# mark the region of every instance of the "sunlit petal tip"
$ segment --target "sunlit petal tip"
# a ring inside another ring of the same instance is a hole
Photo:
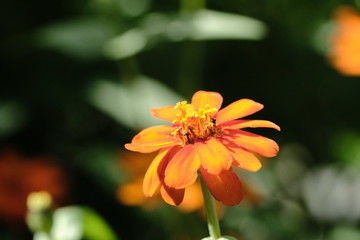
[[[272,128],[276,130],[281,131],[280,127],[276,124],[270,121],[264,120],[233,120],[224,122],[222,124],[218,125],[223,128],[235,129],[250,128]]]
[[[148,197],[152,197],[158,188],[159,186],[159,184],[156,185],[156,187],[152,187],[146,186],[151,184],[147,183],[144,182],[143,185],[142,189],[145,196]]]
[[[138,148],[138,146],[131,143],[127,143],[129,144],[125,144],[124,147],[128,150],[133,151],[137,151],[142,149]]]
[[[216,118],[217,124],[220,124],[224,122],[248,116],[261,110],[264,106],[263,104],[254,101],[250,99],[241,99],[239,100],[234,102],[222,109],[216,114]]]
[[[273,147],[274,151],[273,149],[273,154],[269,157],[274,157],[278,155],[280,148],[279,150],[279,145],[275,142],[274,146]]]
[[[259,160],[254,154],[249,152],[243,148],[238,146],[235,144],[231,142],[227,141],[228,142],[223,142],[224,146],[226,146],[229,150],[233,158],[233,165],[244,169],[248,171],[255,172],[259,170],[262,166],[261,162]]]
[[[255,172],[259,171],[262,167],[262,164],[259,162],[261,161],[249,163],[244,163],[244,159],[243,161],[234,160],[233,165],[240,168],[244,169],[251,172]]]
[[[266,152],[260,152],[259,154],[265,157],[276,157],[278,155],[279,151],[279,145],[277,145],[274,141],[273,145],[268,147],[265,151]]]
[[[264,127],[272,128],[280,132],[281,130],[280,126],[270,121],[263,120],[259,120],[259,121],[263,121],[268,123],[270,125]]]
[[[127,143],[129,144],[125,144],[124,146],[127,150],[134,151],[133,148],[133,144]]]
[[[279,152],[279,148],[278,144],[274,141],[270,140],[272,141],[272,143],[268,148],[266,151],[266,153],[258,153],[261,155],[265,157],[275,157],[277,156]]]
[[[125,148],[128,150],[136,152],[145,153],[150,153],[158,150],[160,148],[158,147],[146,147],[141,145],[133,144],[129,143],[131,144],[125,144]]]
[[[142,189],[145,196],[148,197],[152,197],[159,187],[160,185],[160,181],[156,175],[157,174],[153,174],[155,175],[149,176],[146,178],[144,178],[143,183]]]
[[[268,156],[264,156],[267,157],[273,157],[277,156],[280,150],[279,146],[275,141],[270,139],[272,144],[271,143],[269,147],[271,150],[269,152]]]
[[[257,120],[259,121],[263,121],[264,123],[268,123],[263,126],[259,126],[259,127],[272,128],[278,131],[282,131],[281,130],[280,126],[279,126],[276,124],[272,122],[264,120]]]
[[[277,155],[279,151],[279,147],[277,143],[271,139],[255,134],[240,130],[234,129],[225,129],[222,138],[222,142],[226,141],[230,142],[238,147],[244,148],[249,151],[257,153],[265,157],[273,157]]]
[[[143,153],[150,153],[165,147],[174,146],[179,144],[179,140],[177,139],[171,134],[175,129],[171,126],[153,126],[143,130],[135,136],[130,144],[126,144],[125,147],[126,149]]]
[[[145,192],[145,191],[143,188],[143,192],[146,197],[151,197],[155,194],[154,193],[150,193],[152,194]]]
[[[262,165],[260,165],[257,167],[252,169],[248,169],[248,171],[256,172],[260,170],[262,167]]]
[[[175,109],[174,106],[164,106],[166,107],[154,108],[150,109],[151,114],[155,117],[159,119],[167,121],[172,122],[178,118],[176,115],[178,112],[179,111]]]
[[[197,108],[203,108],[208,104],[210,108],[215,108],[218,110],[220,109],[223,101],[223,98],[220,94],[216,92],[212,92],[204,91],[200,90],[202,91],[198,91],[193,95],[192,100],[192,105],[196,107]]]

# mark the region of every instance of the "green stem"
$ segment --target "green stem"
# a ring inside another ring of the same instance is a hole
[[[204,200],[204,204],[207,218],[208,222],[208,226],[210,237],[215,240],[221,237],[220,227],[219,224],[216,209],[215,202],[200,173],[199,172],[199,177]]]

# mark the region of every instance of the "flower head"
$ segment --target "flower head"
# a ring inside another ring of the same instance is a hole
[[[131,143],[124,146],[129,150],[145,153],[160,150],[149,167],[144,178],[143,191],[146,196],[152,196],[159,187],[161,194],[166,202],[173,205],[178,205],[183,201],[185,189],[194,184],[200,171],[206,184],[214,198],[226,205],[231,206],[239,203],[243,196],[242,186],[237,176],[232,170],[232,165],[254,172],[261,168],[261,164],[254,153],[267,157],[272,157],[277,155],[279,147],[273,140],[239,129],[247,128],[264,127],[280,130],[278,126],[270,121],[260,120],[236,120],[252,114],[262,109],[263,105],[249,99],[241,99],[220,110],[223,99],[219,93],[213,92],[198,91],[193,95],[191,105],[184,101],[179,103],[175,106],[168,106],[150,110],[154,116],[160,119],[169,121],[173,125],[155,126],[144,129],[133,138]]]
[[[329,55],[332,65],[341,73],[345,75],[354,76],[360,76],[360,14],[354,8],[347,6],[342,6],[335,10],[334,18],[335,26],[336,27],[331,40],[331,47]]]

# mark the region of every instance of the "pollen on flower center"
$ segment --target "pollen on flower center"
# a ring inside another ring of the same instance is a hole
[[[174,120],[173,123],[179,123],[179,125],[172,133],[175,137],[179,137],[182,141],[184,145],[193,143],[199,139],[205,140],[210,136],[214,136],[218,134],[220,130],[216,126],[215,119],[211,116],[219,109],[212,108],[207,104],[202,108],[195,109],[194,105],[187,104],[187,101],[179,102],[178,104],[173,108],[180,111],[177,115],[178,119]]]

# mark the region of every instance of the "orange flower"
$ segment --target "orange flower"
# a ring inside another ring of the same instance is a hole
[[[191,105],[184,101],[174,106],[168,106],[150,110],[155,117],[172,122],[172,126],[155,126],[144,129],[132,139],[132,143],[124,145],[129,150],[145,153],[160,150],[148,169],[144,178],[143,191],[146,196],[152,196],[159,187],[161,194],[166,202],[172,205],[179,205],[183,200],[185,189],[195,183],[199,170],[206,184],[214,198],[226,205],[230,206],[238,204],[243,197],[242,186],[237,176],[232,170],[232,165],[254,172],[261,168],[261,163],[253,153],[259,154],[266,157],[272,157],[277,155],[279,147],[273,140],[238,129],[250,127],[265,127],[280,130],[278,126],[270,121],[260,120],[235,120],[254,113],[262,109],[263,105],[248,99],[241,99],[220,110],[223,99],[219,93],[213,92],[198,91],[193,95]]]
[[[140,206],[146,209],[151,209],[155,207],[158,203],[158,199],[154,198],[150,201],[146,201],[146,197],[141,192],[144,175],[153,158],[157,155],[155,154],[143,154],[132,152],[127,151],[121,153],[118,157],[120,167],[126,174],[128,181],[121,184],[118,188],[116,194],[118,200],[123,204],[129,206]]]
[[[339,72],[345,75],[356,76],[360,76],[360,15],[354,8],[346,6],[340,6],[335,12],[335,22],[336,30],[332,36],[331,43],[331,47],[329,56],[332,64]]]
[[[55,204],[59,204],[65,200],[67,192],[66,177],[65,173],[57,165],[53,164],[50,158],[41,156],[31,157],[26,157],[13,150],[4,149],[6,150],[0,150],[0,219],[4,220],[10,223],[21,223],[24,221],[26,213],[26,201],[28,196],[31,192],[46,191],[50,193],[54,198]]]

